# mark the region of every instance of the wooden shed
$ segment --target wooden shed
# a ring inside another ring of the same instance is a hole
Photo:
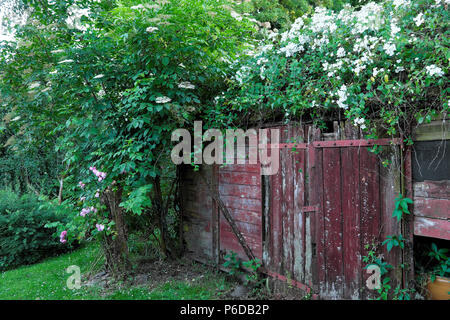
[[[414,206],[414,234],[418,236],[423,236],[450,240],[450,119],[443,121],[440,119],[418,127],[414,136],[415,141],[411,159],[412,167],[412,183]]]
[[[413,276],[413,234],[438,235],[449,240],[449,179],[436,183],[412,182],[412,149],[403,145],[401,139],[387,139],[371,140],[361,139],[360,134],[354,127],[335,122],[330,132],[323,132],[311,125],[271,127],[282,131],[279,147],[280,167],[275,175],[261,175],[261,164],[203,165],[198,172],[190,166],[184,166],[182,172],[182,195],[184,238],[188,254],[198,261],[220,265],[226,252],[234,251],[244,260],[248,260],[248,254],[220,207],[225,206],[240,233],[254,256],[262,260],[265,272],[271,277],[284,281],[322,299],[366,299],[375,293],[364,285],[368,277],[362,257],[367,255],[367,246],[375,244],[389,263],[395,266],[406,264],[406,269],[397,268],[389,274],[395,283],[406,286]],[[392,217],[395,200],[401,190],[418,202],[415,222],[412,215],[401,224]],[[389,253],[381,243],[388,235],[402,233],[407,240],[404,250],[396,248]],[[424,226],[423,219],[440,219],[439,232]],[[376,145],[379,151],[378,155],[368,150]],[[440,209],[434,215],[435,207]]]

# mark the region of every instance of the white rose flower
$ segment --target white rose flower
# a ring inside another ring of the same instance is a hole
[[[187,89],[195,89],[195,85],[194,85],[188,81],[185,81],[178,84],[179,89],[180,88]]]
[[[418,26],[422,25],[425,21],[423,18],[423,13],[418,14],[414,19],[413,19],[417,27]]]
[[[130,9],[134,10],[145,9],[145,7],[141,4],[138,5],[130,7]]]
[[[40,85],[40,83],[38,82],[34,82],[30,84],[29,89],[33,89],[39,87]]]
[[[163,97],[157,97],[155,100],[156,103],[162,104],[167,103],[171,101],[171,98],[170,98],[166,96],[161,96]]]
[[[152,26],[146,28],[146,32],[151,33],[159,29],[156,27],[150,27]]]
[[[383,48],[385,51],[387,55],[392,56],[394,55],[396,48],[395,44],[394,44],[391,42],[387,42],[383,47]]]
[[[237,20],[237,21],[241,21],[243,19],[241,15],[234,11],[231,11],[231,16]]]
[[[426,71],[429,76],[435,76],[435,75],[439,77],[443,76],[444,74],[443,70],[439,67],[433,64],[434,65],[426,66]]]

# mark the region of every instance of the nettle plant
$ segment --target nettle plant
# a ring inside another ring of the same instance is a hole
[[[236,73],[230,90],[217,98],[225,113],[234,117],[217,117],[217,121],[227,125],[243,119],[244,121],[283,117],[286,121],[312,117],[319,125],[323,119],[329,117],[349,120],[368,137],[383,135],[410,137],[412,125],[429,121],[440,113],[447,114],[449,110],[448,64],[450,59],[448,28],[450,18],[447,0],[390,0],[380,3],[368,3],[358,9],[346,6],[339,12],[317,7],[312,15],[305,15],[295,20],[290,29],[282,33],[269,32],[266,40],[248,54],[246,59],[235,65]]]

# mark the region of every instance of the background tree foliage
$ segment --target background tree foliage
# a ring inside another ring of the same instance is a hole
[[[144,2],[128,1],[76,1],[77,9],[73,7],[74,1],[30,2],[30,13],[26,24],[17,28],[16,41],[4,44],[1,59],[1,79],[3,114],[13,121],[4,121],[4,128],[15,141],[3,146],[18,151],[20,143],[33,147],[48,145],[56,148],[48,153],[53,155],[53,166],[65,182],[64,198],[81,208],[95,208],[83,219],[78,218],[66,225],[60,225],[59,230],[70,230],[68,238],[99,236],[103,239],[106,253],[114,252],[107,261],[110,266],[117,264],[126,268],[128,225],[134,225],[153,233],[157,229],[159,243],[164,255],[173,252],[166,219],[174,202],[175,168],[169,164],[171,131],[180,127],[188,127],[193,119],[202,115],[215,96],[225,88],[224,79],[230,71],[229,65],[252,41],[255,30],[252,23],[246,19],[239,21],[231,16],[231,3],[227,1],[192,0]],[[94,166],[107,175],[101,182],[88,169]],[[108,227],[100,234],[98,225]]]

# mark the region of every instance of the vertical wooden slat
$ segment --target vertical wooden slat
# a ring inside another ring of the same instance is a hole
[[[271,192],[273,200],[271,204],[271,218],[272,249],[272,253],[271,251],[273,265],[272,266],[273,270],[279,273],[281,272],[281,263],[282,241],[282,231],[281,208],[281,202],[282,192],[281,188],[282,182],[281,168],[282,164],[281,157],[281,152],[280,155],[279,164],[280,166],[279,171],[275,174],[271,176]]]
[[[344,131],[345,139],[352,140],[354,140],[359,139],[360,135],[359,132],[359,128],[354,126],[352,122],[350,121],[345,121],[345,126]]]
[[[361,262],[360,251],[361,247],[360,238],[360,210],[359,203],[360,199],[359,186],[359,148],[354,147],[350,148],[342,148],[341,152],[342,198],[343,228],[343,249],[344,277],[345,281],[344,290],[344,298],[349,299],[359,299],[360,295],[359,291],[361,284]]]
[[[324,211],[325,243],[327,244],[325,248],[326,260],[326,280],[327,282],[325,295],[331,299],[339,299],[342,295],[343,260],[342,249],[342,228],[341,205],[340,152],[339,148],[325,148],[323,151],[323,156],[324,178],[323,182],[324,198]]]
[[[305,254],[305,213],[302,212],[302,208],[305,204],[304,200],[305,188],[304,178],[305,162],[305,157],[306,153],[305,150],[297,150],[294,159],[294,232],[294,276],[299,281],[304,282],[305,262],[304,256]]]
[[[283,195],[282,208],[283,237],[283,263],[284,273],[288,278],[291,277],[292,279],[292,244],[291,231],[292,225],[291,221],[292,213],[293,198],[292,159],[289,149],[286,148],[281,150],[282,158],[282,166],[281,170],[282,174],[282,191]]]
[[[315,139],[319,139],[320,131],[316,131],[312,125],[305,126],[305,130],[308,134],[306,141],[309,145],[306,151],[305,172],[304,178],[305,184],[305,204],[310,205],[316,205],[318,209],[312,216],[309,214],[304,217],[305,225],[305,272],[304,277],[306,282],[318,292],[319,288],[319,270],[318,265],[319,261],[317,257],[318,249],[317,243],[318,239],[316,228],[319,226],[318,215],[322,215],[321,202],[317,194],[317,184],[322,182],[318,179],[316,170],[318,170],[316,158],[318,152],[314,147],[312,143]]]
[[[323,185],[323,149],[318,149],[314,150],[316,163],[313,174],[312,188],[315,189],[311,195],[312,203],[317,203],[318,207],[318,212],[314,216],[314,232],[316,247],[316,260],[315,267],[317,268],[316,273],[317,274],[315,283],[319,286],[319,292],[325,291],[326,281],[326,272],[325,243],[324,220],[324,208]]]
[[[361,208],[360,225],[362,246],[361,251],[361,255],[363,256],[368,254],[368,250],[364,248],[365,245],[374,243],[378,245],[381,239],[380,234],[380,192],[378,164],[378,159],[374,153],[369,152],[367,148],[360,148],[360,192],[361,196],[360,203]],[[363,285],[362,298],[365,299],[371,296],[374,292],[369,292]],[[368,276],[367,274],[363,273],[362,276],[362,284],[364,284]]]
[[[272,227],[271,225],[272,221],[270,217],[272,199],[271,198],[271,192],[270,190],[271,186],[270,182],[271,176],[265,175],[261,176],[262,188],[261,187],[262,209],[262,230],[263,234],[262,236],[263,240],[262,253],[262,264],[266,267],[270,268],[272,264],[272,258],[273,246],[272,235],[271,231]]]
[[[215,264],[219,266],[220,260],[219,262],[220,256],[220,215],[218,207],[217,202],[212,199],[212,210],[211,221],[212,229],[212,256]],[[217,165],[212,165],[212,187],[214,188],[214,192],[218,192],[218,187],[220,182],[218,173],[219,169]]]
[[[400,225],[392,215],[395,205],[395,199],[400,192],[400,179],[399,168],[395,166],[395,155],[388,151],[385,151],[382,156],[386,159],[390,159],[391,165],[387,167],[380,165],[380,183],[381,205],[381,218],[382,240],[385,240],[388,235],[398,235],[400,232]],[[395,248],[389,252],[387,251],[386,246],[383,246],[383,253],[387,263],[397,267],[397,270],[392,270],[389,275],[392,280],[392,284],[396,287],[400,283],[401,277],[401,271],[399,267],[401,263],[401,252],[400,248]]]
[[[312,227],[314,222],[309,213],[303,216],[304,226],[303,234],[305,235],[304,242],[304,262],[305,260],[304,266],[304,282],[311,287],[313,286],[313,258],[314,260],[313,251],[313,242],[314,236]],[[316,214],[317,212],[313,213]]]

